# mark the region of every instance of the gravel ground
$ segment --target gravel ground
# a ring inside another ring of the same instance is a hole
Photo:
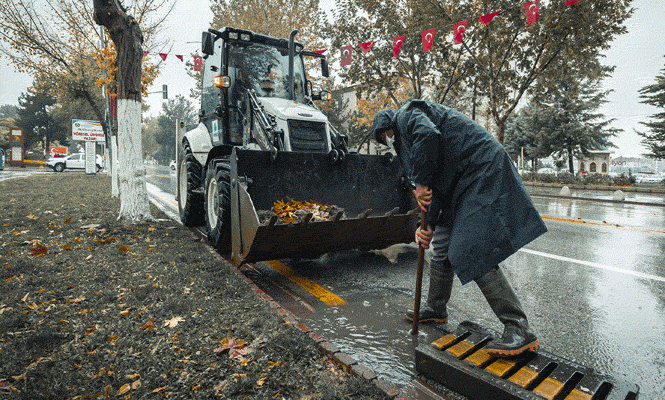
[[[86,175],[77,171],[58,174],[52,173],[0,181],[0,398],[41,399],[137,398],[330,399],[380,399],[388,396],[372,382],[348,374],[319,352],[311,337],[285,321],[269,303],[254,292],[240,276],[196,238],[194,234],[152,207],[153,222],[129,225],[117,221],[120,200],[110,197],[110,178],[104,174]]]

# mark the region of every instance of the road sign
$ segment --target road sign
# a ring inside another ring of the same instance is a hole
[[[23,165],[24,156],[23,151],[24,142],[23,129],[21,128],[12,127],[10,130],[10,142],[11,156],[8,162],[12,165]]]
[[[75,140],[105,142],[105,135],[101,123],[97,121],[80,120],[72,119],[72,136],[73,140]]]

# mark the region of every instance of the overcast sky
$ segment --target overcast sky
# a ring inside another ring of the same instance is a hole
[[[637,10],[627,24],[629,33],[618,38],[612,44],[603,63],[617,66],[613,77],[604,82],[605,89],[615,90],[608,98],[609,103],[601,110],[607,118],[617,118],[614,126],[625,131],[613,140],[616,146],[614,156],[639,156],[647,151],[640,144],[640,138],[633,130],[644,130],[639,121],[648,121],[648,117],[658,112],[657,108],[640,103],[638,89],[655,82],[655,78],[665,66],[665,9],[659,0],[634,0],[633,5]],[[179,0],[167,22],[168,26],[165,32],[169,34],[173,42],[173,47],[163,64],[162,74],[158,77],[150,91],[161,91],[163,83],[168,85],[169,99],[179,94],[188,97],[190,90],[195,84],[194,80],[187,75],[184,62],[177,59],[175,55],[183,55],[186,61],[191,53],[200,48],[201,32],[208,28],[212,19],[209,0]],[[0,58],[0,104],[18,104],[18,97],[31,83],[31,78],[25,75],[15,73],[13,66],[8,66],[6,58]],[[162,98],[161,93],[149,94],[150,115],[157,115],[161,110]],[[322,0],[323,9],[330,10],[334,5],[334,0]],[[326,54],[330,57],[338,56],[332,50]],[[158,55],[149,55],[156,61],[160,60]]]

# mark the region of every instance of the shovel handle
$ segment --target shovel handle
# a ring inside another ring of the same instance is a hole
[[[412,324],[411,334],[414,335],[418,334],[419,317],[421,299],[422,281],[424,265],[424,253],[425,249],[421,246],[419,246],[418,253],[417,270],[415,294],[414,303],[414,314]],[[427,211],[422,211],[421,220],[421,230],[427,229]]]

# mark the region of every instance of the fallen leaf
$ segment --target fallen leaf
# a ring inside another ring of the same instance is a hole
[[[70,298],[69,303],[74,304],[80,303],[82,301],[86,299],[83,295],[81,295],[74,299],[71,299]]]
[[[257,381],[257,386],[260,387],[265,383],[265,378],[262,378]]]
[[[201,387],[200,384],[198,384],[192,388],[192,392],[193,391],[196,393],[200,388]]]
[[[145,323],[142,327],[143,330],[154,330],[155,327],[154,320],[151,318],[149,322]]]
[[[271,365],[268,367],[268,371],[272,370],[274,368],[281,366],[283,362],[281,361],[276,362],[268,361]]]
[[[70,244],[65,244],[67,245],[63,245],[60,247],[64,250],[68,250],[70,249],[72,245]]]
[[[68,224],[72,221],[72,217],[70,217],[66,219],[64,223],[67,224]]]
[[[118,313],[122,316],[127,316],[132,307],[130,307],[126,309]]]
[[[28,217],[27,218],[34,220],[38,219],[40,217],[31,214],[26,216]]]
[[[137,379],[137,380],[133,382],[131,386],[132,390],[136,390],[137,388],[141,386],[141,382],[140,379]]]
[[[117,396],[119,396],[128,392],[131,388],[132,387],[128,384],[124,384],[118,391]]]
[[[129,250],[127,246],[121,246],[119,249],[120,252],[125,252],[125,253],[129,252]]]
[[[179,322],[183,321],[184,319],[181,317],[175,317],[173,318],[165,321],[164,326],[167,326],[172,328],[177,326]]]
[[[34,248],[31,248],[30,251],[34,254],[32,255],[39,256],[44,255],[48,253],[48,249],[44,246],[40,244],[36,244],[38,245]]]
[[[29,295],[29,291],[21,300],[21,302],[26,302],[27,299]]]
[[[162,396],[164,396],[163,390],[164,391],[166,387],[165,385],[164,387],[158,388],[153,390],[152,393],[156,393]]]

